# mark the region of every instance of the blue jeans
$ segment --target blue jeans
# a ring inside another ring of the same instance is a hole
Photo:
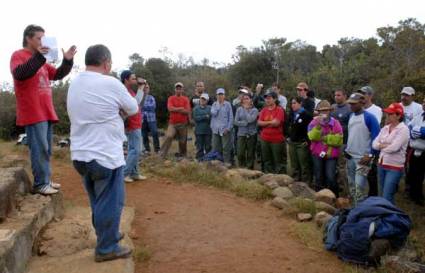
[[[347,159],[347,175],[349,190],[351,196],[353,200],[354,205],[356,205],[358,201],[367,197],[367,184],[368,186],[367,176],[364,175],[360,172],[355,170],[357,169],[360,158],[350,158],[352,159]]]
[[[142,129],[143,143],[146,150],[146,151],[150,152],[149,136],[149,132],[151,133],[153,141],[154,150],[155,152],[159,152],[160,148],[160,144],[158,134],[157,125],[157,121],[149,122],[145,119],[144,118],[142,125]]]
[[[338,197],[339,190],[336,178],[336,172],[337,160],[336,158],[326,159],[318,157],[319,156],[312,156],[313,162],[313,167],[315,190],[319,191],[322,189],[327,188],[331,190]]]
[[[124,171],[124,175],[127,176],[135,176],[139,175],[139,161],[141,141],[141,131],[140,129],[136,129],[131,131],[127,132],[128,146],[128,151],[126,161],[126,165]]]
[[[394,196],[397,191],[400,180],[403,175],[403,171],[392,170],[386,169],[380,166],[378,166],[379,188],[379,195],[383,197],[394,204]]]
[[[33,189],[39,189],[45,186],[50,184],[51,169],[50,164],[50,159],[52,152],[52,123],[47,121],[25,126],[30,153],[32,171],[34,179]]]
[[[120,220],[124,205],[125,193],[123,170],[123,166],[112,170],[104,167],[99,164],[94,160],[89,162],[73,161],[74,167],[83,178],[84,185],[89,197],[90,204],[92,211],[92,223],[95,229],[97,238],[96,254],[105,254],[120,251],[119,240],[120,236],[119,232]]]

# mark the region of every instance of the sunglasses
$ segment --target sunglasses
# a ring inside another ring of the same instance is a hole
[[[297,91],[305,91],[307,89],[303,88],[296,88]]]

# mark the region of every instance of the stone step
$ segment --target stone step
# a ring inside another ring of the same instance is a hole
[[[20,273],[25,272],[28,263],[32,255],[33,246],[41,229],[42,229],[55,218],[60,218],[63,214],[63,209],[62,194],[59,193],[51,196],[43,196],[38,194],[34,195],[28,194],[15,200],[16,204],[16,208],[13,213],[8,216],[0,225],[0,273]],[[23,175],[21,171],[16,173]]]
[[[94,248],[96,244],[96,236],[91,221],[91,210],[87,207],[71,207],[66,209],[64,218],[60,221],[50,223],[42,233],[39,242],[37,251],[39,255],[32,258],[29,263],[27,273],[55,273],[59,272],[74,273],[134,273],[134,262],[132,258],[122,259],[99,263],[94,262]],[[134,208],[124,207],[121,219],[120,227],[120,231],[124,233],[125,237],[120,243],[125,246],[133,248],[132,240],[128,236],[135,213]]]
[[[31,183],[29,178],[25,170],[21,167],[13,167],[11,168],[0,168],[0,223],[6,219],[9,214],[13,212],[16,208],[17,204],[17,200],[20,196],[24,195],[30,191],[31,187]]]

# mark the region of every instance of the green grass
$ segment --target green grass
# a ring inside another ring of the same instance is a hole
[[[188,182],[194,184],[202,185],[216,188],[232,192],[238,196],[254,200],[265,200],[271,198],[271,190],[264,186],[252,181],[233,179],[232,180],[228,178],[222,173],[218,173],[207,168],[204,164],[200,164],[195,162],[187,161],[183,163],[177,163],[170,161],[165,164],[158,158],[151,157],[143,161],[143,165],[148,173],[159,176],[169,178],[176,182],[181,183]]]

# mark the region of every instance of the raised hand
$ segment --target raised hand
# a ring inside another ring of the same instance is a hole
[[[75,57],[73,56],[77,53],[76,46],[74,45],[72,46],[68,49],[69,50],[65,52],[63,48],[62,49],[63,57],[67,60],[71,60]]]

